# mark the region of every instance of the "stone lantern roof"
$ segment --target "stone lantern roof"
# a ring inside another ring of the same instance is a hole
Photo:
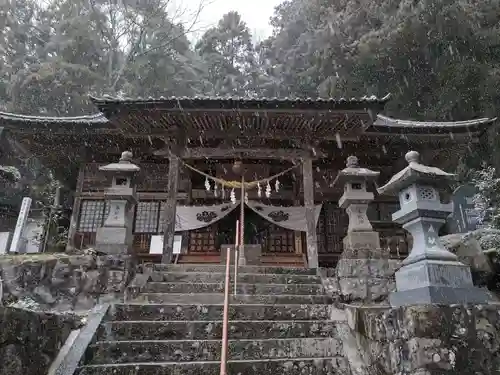
[[[377,189],[379,194],[397,194],[403,189],[416,182],[422,183],[438,187],[443,187],[443,182],[448,182],[447,186],[449,187],[449,182],[455,181],[457,175],[450,173],[448,173],[438,168],[424,165],[419,162],[420,154],[415,151],[409,151],[405,156],[408,166],[396,174],[383,186]]]
[[[349,156],[347,159],[346,166],[343,170],[339,171],[333,183],[334,186],[341,186],[349,182],[358,182],[365,181],[369,182],[374,181],[380,176],[380,172],[371,170],[363,167],[359,167],[359,159],[355,156]]]
[[[132,163],[133,154],[129,151],[125,151],[121,153],[121,157],[118,163],[113,163],[103,166],[98,169],[101,171],[107,172],[124,173],[135,173],[140,171],[140,167]]]

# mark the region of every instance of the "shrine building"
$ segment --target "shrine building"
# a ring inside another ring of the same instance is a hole
[[[332,184],[339,170],[343,169],[348,156],[357,155],[360,165],[381,172],[378,183],[382,185],[405,166],[404,154],[409,150],[418,151],[424,164],[450,171],[454,170],[460,157],[477,147],[486,131],[496,120],[487,118],[458,122],[422,122],[394,119],[381,115],[390,96],[335,100],[202,98],[121,99],[112,97],[92,98],[97,114],[77,117],[38,117],[0,112],[0,126],[17,151],[41,161],[71,193],[73,207],[67,249],[94,247],[97,229],[102,226],[108,209],[103,191],[111,185],[110,177],[99,170],[99,166],[117,162],[123,151],[132,151],[134,164],[140,167],[137,183],[137,201],[133,222],[133,251],[142,261],[160,261],[162,256],[150,253],[152,237],[172,231],[183,236],[179,263],[221,263],[221,248],[235,243],[236,222],[242,213],[240,203],[244,202],[244,243],[255,264],[334,267],[342,251],[342,241],[347,229],[347,216],[337,204],[342,192]],[[390,248],[392,258],[404,258],[407,254],[406,232],[391,220],[391,214],[398,209],[397,197],[376,196],[367,214],[381,238],[382,246]],[[241,197],[238,181],[246,187]]]

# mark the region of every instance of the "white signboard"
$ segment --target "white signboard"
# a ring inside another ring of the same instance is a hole
[[[151,239],[151,243],[149,253],[152,254],[162,254],[163,252],[163,235],[153,235]],[[182,239],[182,235],[175,235],[174,238],[173,250],[173,254],[180,254],[181,252]]]
[[[30,208],[32,201],[32,199],[28,197],[23,198],[23,199],[19,215],[17,221],[12,240],[9,252],[12,253],[18,253],[21,247],[23,231],[27,221]]]
[[[7,252],[8,248],[8,244],[11,233],[9,232],[0,232],[0,255],[8,253]]]

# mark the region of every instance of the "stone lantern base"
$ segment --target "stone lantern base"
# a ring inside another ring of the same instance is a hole
[[[348,232],[343,241],[344,250],[336,268],[336,274],[339,285],[339,291],[342,297],[352,302],[361,302],[365,303],[381,301],[386,298],[390,291],[394,290],[395,286],[392,277],[394,273],[393,263],[389,262],[389,251],[386,249],[381,249],[379,235],[376,231],[356,231],[354,232]]]
[[[103,253],[110,254],[127,254],[130,248],[129,244],[131,243],[130,232],[127,228],[123,227],[102,227],[97,229],[96,238],[96,250]]]
[[[488,302],[491,298],[487,290],[475,287],[473,284],[470,267],[463,264],[457,261],[448,261],[424,259],[414,263],[406,265],[396,272],[396,277],[397,291],[390,294],[390,302],[393,307],[428,304],[480,304]]]

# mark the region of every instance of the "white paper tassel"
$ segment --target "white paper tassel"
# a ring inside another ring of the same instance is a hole
[[[259,198],[262,196],[262,189],[260,183],[257,183],[257,194]]]
[[[221,198],[224,199],[225,199],[225,190],[223,185],[221,188]]]
[[[245,203],[248,204],[249,198],[248,199],[248,194],[249,193],[245,192]]]
[[[265,194],[267,198],[270,198],[271,194],[271,187],[269,181],[268,182],[266,188]]]
[[[207,191],[210,191],[211,185],[210,187],[210,183],[207,177],[205,180],[205,187]]]
[[[231,191],[230,195],[230,199],[232,203],[232,204],[236,204],[236,198],[234,188]]]
[[[216,197],[218,197],[218,192],[217,185],[218,184],[214,183],[214,190],[213,190],[215,198]]]
[[[275,191],[278,192],[280,187],[280,183],[278,179],[276,179],[275,186]]]

